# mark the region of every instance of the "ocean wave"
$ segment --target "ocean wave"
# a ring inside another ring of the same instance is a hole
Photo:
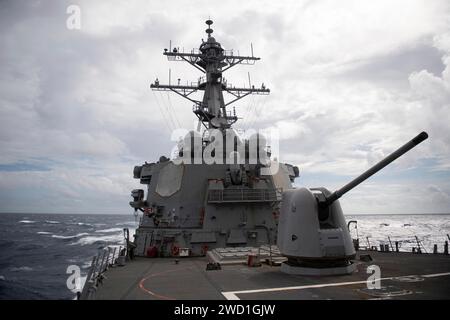
[[[70,223],[67,223],[71,225],[76,225],[86,227],[93,227],[94,225],[90,223],[80,222],[74,222]]]
[[[1,275],[0,276],[0,281],[5,281],[6,280],[5,276]]]
[[[18,222],[20,223],[24,223],[28,224],[32,223],[36,223],[36,221],[28,220],[22,220]]]
[[[85,246],[83,245],[102,244],[118,244],[124,241],[122,234],[115,234],[117,235],[97,236],[89,236],[81,238],[75,242],[70,244],[71,245],[80,245]]]
[[[41,232],[37,232],[37,234],[45,235],[49,235],[53,233],[50,232],[40,231]]]
[[[76,225],[83,226],[92,226],[92,224],[88,223],[79,222],[75,224],[78,224]]]
[[[60,222],[59,221],[47,220],[46,219],[45,223],[52,224],[59,224]]]
[[[389,243],[389,238],[392,244],[398,242],[401,246],[399,251],[406,251],[411,252],[412,247],[418,247],[417,239],[427,252],[433,252],[433,246],[437,243],[439,252],[443,251],[444,242],[446,240],[446,234],[450,233],[450,215],[444,215],[433,216],[429,215],[410,215],[412,216],[404,215],[381,216],[371,215],[365,216],[346,216],[348,220],[353,219],[358,221],[358,232],[351,230],[352,237],[355,238],[359,235],[360,241],[363,246],[369,245],[373,246],[377,246],[382,243]],[[367,241],[366,237],[370,238]]]
[[[108,228],[110,229],[105,229],[97,230],[94,232],[101,233],[106,233],[117,232],[121,232],[124,230],[121,228]]]
[[[53,233],[52,237],[54,238],[61,239],[73,239],[81,237],[82,237],[90,234],[87,233],[81,233],[79,234],[70,236],[54,235]]]
[[[33,268],[27,266],[24,266],[20,267],[16,267],[10,268],[10,271],[14,272],[27,271],[25,272],[33,271]]]

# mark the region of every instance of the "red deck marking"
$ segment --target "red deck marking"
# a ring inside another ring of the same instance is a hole
[[[176,270],[169,270],[157,273],[151,274],[141,279],[139,283],[139,288],[145,292],[157,298],[165,300],[176,300],[176,298],[166,296],[158,294],[148,289],[144,286],[145,281],[146,281],[150,278],[154,277],[173,272],[178,271],[180,271],[178,269]],[[192,268],[188,268],[186,269],[190,269]]]

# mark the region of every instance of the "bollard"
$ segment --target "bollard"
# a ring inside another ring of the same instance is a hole
[[[448,251],[448,241],[445,241],[444,250],[444,254],[448,255],[449,254]]]
[[[396,241],[395,240],[396,252],[399,252],[399,243],[400,242]]]
[[[434,244],[433,251],[434,254],[437,254],[438,253],[437,244]]]

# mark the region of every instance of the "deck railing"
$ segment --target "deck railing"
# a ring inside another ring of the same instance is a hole
[[[90,268],[87,275],[85,283],[79,298],[84,299],[90,299],[94,295],[99,283],[101,283],[104,278],[104,274],[108,269],[108,268],[117,264],[117,259],[121,254],[123,247],[121,246],[119,247],[113,247],[115,248],[108,247],[100,251],[99,251],[97,255],[93,257]]]

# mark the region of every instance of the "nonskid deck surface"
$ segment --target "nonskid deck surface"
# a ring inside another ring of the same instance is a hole
[[[289,275],[281,272],[279,267],[264,265],[260,267],[248,267],[244,265],[224,265],[221,270],[206,271],[207,258],[191,258],[179,259],[179,263],[175,264],[175,259],[165,258],[150,259],[146,258],[138,258],[129,262],[125,266],[112,268],[106,272],[106,278],[96,291],[95,299],[184,299],[192,300],[221,299],[371,299],[450,299],[450,256],[425,254],[368,252],[359,251],[358,256],[369,253],[374,261],[364,262],[357,259],[357,271],[350,275],[320,277]],[[380,267],[381,275],[381,289],[367,289],[367,280],[370,275],[367,271],[368,265],[376,265]]]

